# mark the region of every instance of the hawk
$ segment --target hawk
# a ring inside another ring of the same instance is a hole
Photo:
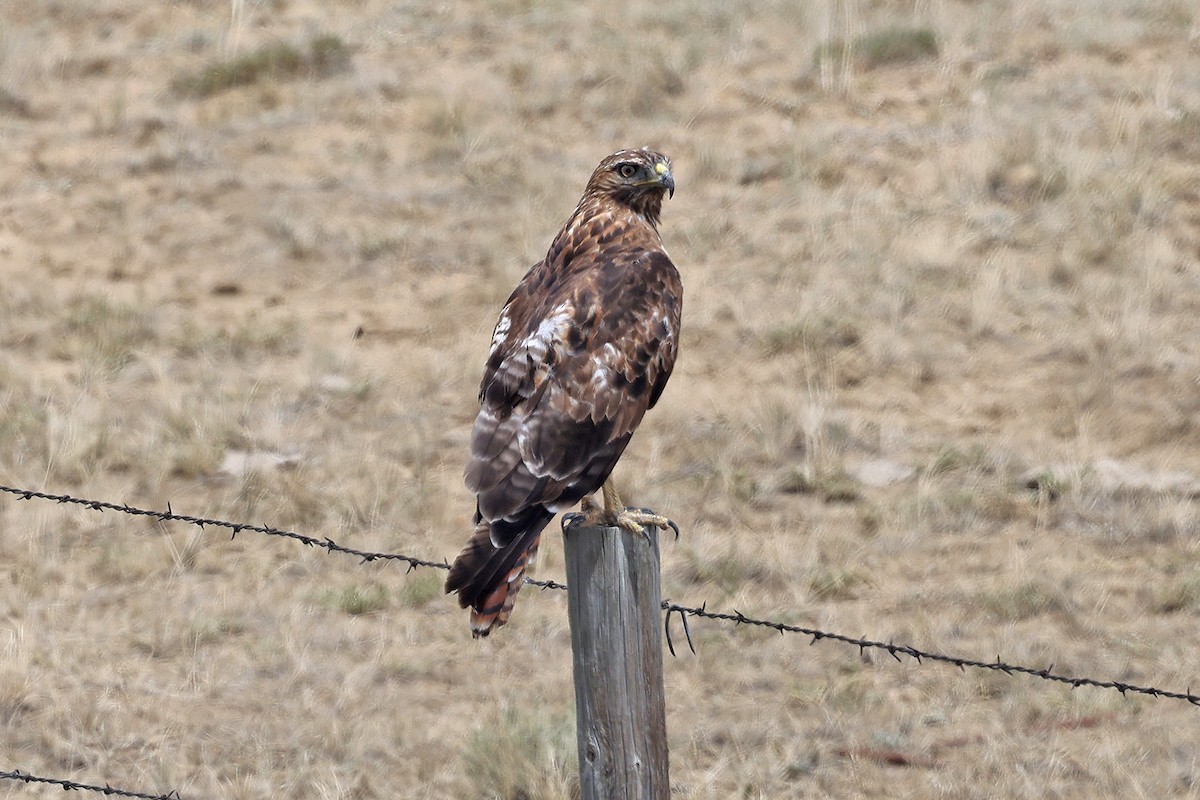
[[[669,519],[644,509],[624,508],[609,477],[645,412],[658,401],[675,364],[681,317],[682,289],[680,278],[659,237],[658,226],[664,195],[673,196],[675,185],[668,158],[647,148],[622,150],[603,159],[593,172],[575,210],[554,239],[544,259],[530,269],[508,299],[495,327],[479,393],[480,409],[473,425],[464,482],[476,496],[475,531],[451,567],[444,589],[471,610],[472,635],[483,636],[507,622],[527,568],[535,558],[542,530],[555,515],[582,502],[583,520],[645,534],[644,526],[679,529]],[[603,508],[588,498],[602,489]]]

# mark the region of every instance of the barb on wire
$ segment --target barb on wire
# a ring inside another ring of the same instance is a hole
[[[837,641],[857,647],[862,652],[871,649],[884,651],[900,662],[900,656],[908,656],[921,663],[925,660],[953,665],[964,671],[967,667],[1002,672],[1008,675],[1021,674],[1069,685],[1073,688],[1085,686],[1117,690],[1123,695],[1130,693],[1142,694],[1154,697],[1182,700],[1200,707],[1200,697],[1188,691],[1183,693],[1115,681],[1103,681],[1090,678],[1064,675],[1053,672],[1053,665],[1042,669],[1005,663],[997,656],[995,661],[985,661],[920,650],[910,646],[861,638],[810,628],[748,617],[735,609],[732,614],[707,611],[704,607],[688,607],[664,601],[662,607],[667,613],[667,636],[669,649],[675,654],[670,639],[670,618],[675,613],[681,619],[690,645],[691,639],[686,620],[690,616],[732,622],[736,625],[746,625],[770,628],[782,633],[793,633],[811,637],[810,645],[822,640]]]
[[[677,613],[688,645],[692,653],[697,654],[693,641],[687,615],[682,607],[672,604],[668,601],[662,601],[662,607],[666,612],[664,619],[664,634],[671,655],[675,658],[676,654],[673,642],[671,622],[673,614]]]
[[[528,577],[525,580],[525,584],[536,586],[544,590],[548,589],[559,590],[567,590],[567,584],[552,580],[541,580]]]
[[[1069,685],[1073,688],[1086,686],[1117,690],[1123,695],[1130,693],[1184,701],[1200,707],[1200,696],[1188,692],[1178,692],[1114,681],[1106,681],[1053,673],[1053,665],[1041,669],[1002,662],[998,656],[995,661],[986,661],[921,650],[910,646],[861,638],[769,620],[748,617],[735,609],[733,613],[709,612],[704,605],[693,607],[663,601],[665,637],[671,654],[676,655],[671,626],[673,617],[677,617],[683,628],[687,643],[692,652],[696,651],[689,624],[689,616],[773,629],[781,634],[792,633],[810,637],[813,644],[822,640],[837,641],[857,647],[861,651],[872,649],[886,652],[899,662],[904,655],[921,662],[926,660],[957,666],[961,671],[970,668],[1002,672],[1008,675],[1020,674]],[[209,526],[230,529],[235,537],[242,530],[291,539],[307,545],[357,557],[364,563],[379,560],[392,560],[407,563],[409,571],[420,567],[449,570],[449,563],[426,560],[403,554],[365,551],[339,545],[328,538],[320,539],[293,532],[269,527],[177,514],[169,506],[166,512],[147,510],[126,505],[16,488],[0,485],[0,492],[12,494],[23,500],[38,499],[78,505],[98,511],[112,510],[137,516],[147,516],[166,521],[181,521],[202,527]],[[545,590],[567,590],[567,584],[552,580],[540,580],[527,577],[524,582]]]
[[[152,794],[120,789],[107,785],[101,786],[88,784],[67,780],[39,777],[18,770],[6,771],[0,770],[0,779],[6,779],[20,781],[29,784],[36,783],[54,785],[66,791],[82,791],[97,792],[105,795],[132,798],[140,798],[144,800],[181,800],[180,796],[175,789],[165,794]]]
[[[449,570],[449,564],[444,561],[440,562],[430,561],[402,554],[366,551],[340,545],[328,538],[320,539],[289,531],[266,526],[232,522],[175,513],[168,503],[168,511],[147,510],[114,503],[73,497],[68,495],[58,495],[0,485],[0,492],[11,494],[22,500],[41,499],[59,503],[79,505],[100,512],[111,510],[131,515],[151,517],[164,521],[181,521],[203,528],[207,526],[224,528],[232,531],[232,538],[245,531],[291,539],[312,547],[324,548],[327,552],[356,556],[363,563],[387,560],[407,562],[409,572],[419,567]]]

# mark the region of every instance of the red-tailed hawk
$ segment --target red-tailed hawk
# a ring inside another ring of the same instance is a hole
[[[474,424],[465,481],[477,497],[474,533],[450,569],[445,590],[457,593],[461,607],[470,607],[473,636],[484,636],[507,621],[529,564],[534,560],[543,529],[555,515],[581,502],[587,523],[613,525],[641,534],[644,526],[675,527],[668,519],[643,509],[623,509],[609,477],[646,410],[654,406],[672,373],[680,330],[682,291],[679,275],[663,247],[657,228],[664,195],[675,191],[668,158],[645,148],[620,151],[604,159],[595,169],[576,208],[540,262],[531,268],[506,302],[496,326],[479,394],[481,407]],[[596,508],[587,497],[603,487],[604,508]]]

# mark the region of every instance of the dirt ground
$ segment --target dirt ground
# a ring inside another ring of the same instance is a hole
[[[466,539],[472,504],[460,478],[486,345],[502,300],[569,214],[594,163],[619,147],[651,145],[673,156],[678,189],[664,209],[663,237],[685,280],[684,333],[675,377],[616,471],[628,498],[671,514],[684,536],[663,546],[664,594],[673,600],[962,655],[1183,691],[1200,684],[1200,10],[1188,0],[856,0],[615,3],[42,0],[0,4],[0,484],[288,528],[358,548],[450,559]],[[197,798],[569,798],[574,790],[574,719],[565,597],[526,590],[507,629],[477,643],[435,571],[355,562],[294,543],[0,496],[0,769]],[[1184,703],[905,661],[840,645],[696,620],[696,650],[665,663],[674,796],[685,798],[934,797],[1200,797],[1200,710]],[[544,540],[538,577],[563,577],[560,541]],[[59,796],[61,790],[0,781],[0,798]]]

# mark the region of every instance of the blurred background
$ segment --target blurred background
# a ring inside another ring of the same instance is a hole
[[[354,547],[449,559],[468,536],[472,501],[460,479],[483,359],[501,303],[569,215],[594,164],[620,147],[649,145],[671,155],[678,186],[661,228],[687,290],[676,375],[615,473],[624,496],[678,520],[684,535],[663,545],[664,595],[674,600],[947,652],[1183,691],[1198,682],[1200,592],[1200,12],[1190,0],[856,0],[609,3],[43,0],[0,5],[0,484],[292,529]],[[0,768],[196,798],[569,798],[575,790],[574,713],[565,596],[526,590],[505,630],[476,643],[437,571],[365,564],[249,533],[240,536],[0,496]],[[883,658],[840,646],[695,620],[696,649],[665,664],[674,794],[683,797],[1200,797],[1200,717],[1184,704]],[[548,528],[536,576],[562,578],[561,544]],[[26,798],[61,791],[0,783],[0,797]]]

